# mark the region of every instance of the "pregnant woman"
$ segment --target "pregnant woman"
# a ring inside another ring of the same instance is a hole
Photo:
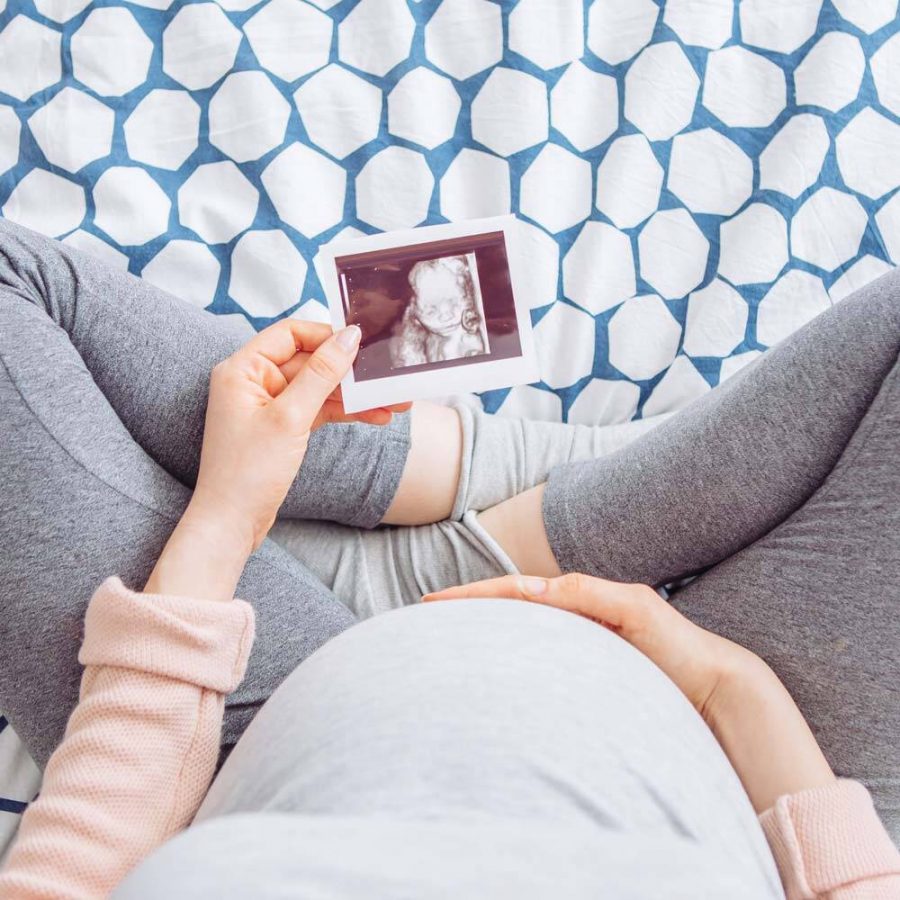
[[[826,897],[842,899],[900,897],[900,858],[877,813],[898,839],[900,496],[900,277],[888,276],[826,313],[724,385],[661,424],[599,429],[500,420],[470,411],[416,404],[408,414],[376,409],[347,424],[333,391],[356,353],[354,328],[335,335],[311,323],[282,322],[256,336],[0,220],[0,541],[0,704],[46,773],[41,795],[28,809],[0,880],[0,897],[482,897]],[[266,538],[277,513],[280,547]],[[652,588],[671,585],[669,603]]]

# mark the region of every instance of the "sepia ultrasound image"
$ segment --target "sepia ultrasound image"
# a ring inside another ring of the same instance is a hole
[[[342,256],[335,259],[346,323],[359,325],[362,331],[361,347],[354,368],[354,379],[361,381],[517,356],[521,351],[503,231]]]

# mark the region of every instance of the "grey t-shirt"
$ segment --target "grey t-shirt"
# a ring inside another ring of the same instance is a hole
[[[156,852],[123,883],[114,896],[131,900],[150,897],[473,898],[782,897],[782,889],[764,837],[739,780],[705,724],[669,679],[622,639],[582,617],[539,605],[497,599],[415,605],[367,620],[334,639],[297,668],[262,709],[217,777],[192,828]]]

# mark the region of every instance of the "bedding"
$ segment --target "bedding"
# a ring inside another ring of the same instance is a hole
[[[117,0],[97,6],[85,0],[0,0],[0,213],[132,272],[218,315],[245,315],[257,328],[283,315],[326,320],[317,268],[319,247],[338,236],[516,212],[543,380],[536,385],[485,393],[477,399],[491,413],[578,422],[620,422],[679,409],[836,301],[900,262],[900,29],[897,0],[452,0]],[[4,719],[0,719],[0,850],[39,777]]]

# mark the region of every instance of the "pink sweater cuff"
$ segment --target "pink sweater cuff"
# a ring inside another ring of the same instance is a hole
[[[78,659],[85,666],[108,666],[139,671],[183,681],[223,694],[232,692],[243,678],[254,635],[253,607],[241,600],[226,602],[134,592],[126,588],[119,578],[113,577],[103,582],[92,597],[85,617],[85,636]]]
[[[863,785],[855,781],[841,779],[828,786],[811,789],[779,798],[773,806],[759,817],[781,874],[788,898],[816,897],[862,881],[900,874],[900,855],[880,821],[869,793]]]

